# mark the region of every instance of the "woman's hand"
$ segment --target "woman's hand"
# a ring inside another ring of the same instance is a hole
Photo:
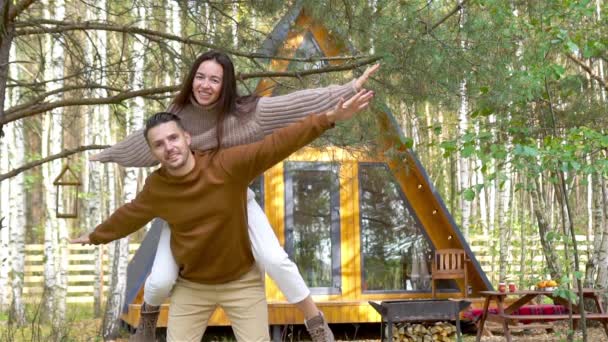
[[[374,95],[373,91],[362,89],[362,90],[345,102],[342,98],[334,109],[326,113],[329,121],[333,123],[338,121],[347,120],[353,117],[357,113],[362,111],[367,108],[372,99]]]
[[[356,79],[355,83],[355,87],[357,91],[361,91],[364,85],[367,81],[369,77],[373,74],[379,69],[380,65],[381,64],[377,63],[367,68],[363,74],[358,78]]]

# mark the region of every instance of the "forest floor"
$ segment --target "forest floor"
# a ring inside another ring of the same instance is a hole
[[[102,341],[99,332],[101,324],[101,319],[75,321],[65,330],[60,333],[61,338],[56,339],[54,334],[44,327],[30,327],[8,331],[6,322],[0,322],[0,341],[5,342],[47,342],[56,341],[93,342]],[[331,325],[337,341],[372,342],[380,342],[380,328],[378,324],[355,325],[351,324]],[[563,323],[554,323],[555,331],[549,334],[544,330],[535,330],[511,333],[514,342],[566,341],[567,324]],[[229,327],[210,327],[206,333],[203,342],[227,342],[236,341]],[[292,342],[297,341],[309,341],[308,336],[303,326],[289,326],[289,328],[283,331],[282,341]],[[604,329],[591,322],[592,326],[588,330],[587,342],[608,342]],[[494,336],[484,336],[481,342],[501,342],[505,339],[500,332],[494,331]],[[475,342],[475,333],[469,329],[464,335],[463,342]],[[124,330],[122,336],[114,341],[118,342],[128,342],[128,332]],[[582,335],[577,331],[574,341],[582,341]],[[161,328],[160,337],[163,333]]]

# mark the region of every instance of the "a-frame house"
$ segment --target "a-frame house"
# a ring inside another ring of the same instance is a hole
[[[393,299],[413,299],[430,298],[430,260],[435,249],[453,248],[465,250],[470,260],[468,291],[472,297],[479,291],[488,290],[492,287],[441,198],[414,153],[403,144],[403,134],[392,113],[387,108],[374,114],[383,133],[375,137],[379,146],[392,152],[369,155],[331,147],[321,149],[305,148],[266,172],[253,187],[280,241],[299,268],[312,291],[313,297],[330,323],[380,322],[380,316],[367,302]],[[296,2],[262,45],[260,53],[285,57],[313,55],[331,57],[349,53],[348,45],[328,32],[326,28],[307,14],[300,2]],[[133,326],[137,325],[145,280],[152,264],[160,231],[160,224],[156,220],[129,266],[123,321]],[[269,321],[270,325],[303,324],[303,315],[286,301],[274,283],[267,276],[266,289],[269,306]],[[461,281],[447,281],[439,285],[439,298],[457,297],[464,285]],[[262,80],[258,86],[257,91],[270,96],[276,90],[272,80]],[[225,325],[230,324],[222,310],[218,309],[211,318],[210,325]],[[288,60],[272,60],[269,66],[270,71],[285,71],[289,66]],[[166,326],[168,303],[162,306],[159,326]]]

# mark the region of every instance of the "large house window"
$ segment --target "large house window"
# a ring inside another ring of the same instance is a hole
[[[362,291],[367,292],[408,291],[429,291],[432,254],[432,248],[418,219],[413,215],[407,199],[385,163],[361,163],[359,168],[360,214],[361,240],[362,278]]]
[[[297,162],[285,162],[284,166],[285,174],[285,248],[288,254],[297,264],[304,279],[313,294],[330,294],[339,293],[341,285],[340,274],[340,253],[339,180],[338,165],[333,163]]]

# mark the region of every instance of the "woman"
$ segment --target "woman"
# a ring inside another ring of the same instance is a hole
[[[342,99],[348,99],[360,90],[371,74],[377,70],[379,65],[371,66],[361,77],[344,85],[298,91],[287,95],[273,97],[239,96],[236,89],[236,80],[233,63],[225,53],[210,51],[198,57],[191,68],[169,110],[179,116],[192,137],[192,149],[207,150],[255,142],[277,129],[302,118],[311,113],[321,113],[331,109]],[[296,266],[281,247],[264,213],[254,199],[253,192],[248,190],[248,207],[249,233],[254,256],[259,266],[269,274],[290,302],[303,312],[307,329],[314,341],[333,341],[333,335],[311,297],[310,293]],[[178,270],[169,247],[170,231],[166,225],[162,231],[152,271],[146,282],[140,322],[134,340],[148,340],[153,338],[159,307],[169,294],[177,278]],[[150,152],[141,131],[130,135],[124,140],[94,156],[92,160],[107,162],[116,162],[123,166],[151,166],[157,164]]]

